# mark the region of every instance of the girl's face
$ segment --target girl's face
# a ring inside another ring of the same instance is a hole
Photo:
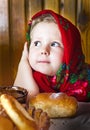
[[[64,51],[64,47],[62,41],[61,35],[59,30],[57,24],[53,23],[55,22],[48,23],[44,22],[41,22],[39,23],[35,26],[31,32],[31,44],[29,50],[29,60],[30,64],[33,69],[49,76],[51,76],[55,75],[61,64],[63,59]]]

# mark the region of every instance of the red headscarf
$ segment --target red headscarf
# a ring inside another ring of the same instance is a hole
[[[62,40],[64,45],[64,61],[62,65],[54,77],[51,77],[43,74],[39,72],[33,71],[33,75],[37,83],[40,88],[40,92],[64,92],[77,98],[77,100],[82,101],[89,101],[90,99],[90,69],[89,69],[87,64],[85,64],[84,59],[84,57],[81,46],[81,39],[79,31],[72,23],[65,18],[58,14],[50,10],[43,10],[34,15],[31,20],[30,25],[32,24],[32,20],[37,19],[35,18],[42,16],[40,15],[48,14],[52,15],[56,21],[56,22],[58,26],[62,36]]]

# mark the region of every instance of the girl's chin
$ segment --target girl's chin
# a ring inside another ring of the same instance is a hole
[[[38,70],[34,70],[48,76],[51,76],[56,75],[48,71]]]

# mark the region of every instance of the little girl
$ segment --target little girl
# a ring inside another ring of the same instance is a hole
[[[90,70],[89,66],[85,63],[85,59],[82,51],[81,44],[81,39],[80,34],[77,28],[69,21],[60,15],[50,10],[42,10],[33,16],[29,23],[29,29],[27,33],[27,38],[29,42],[29,43],[25,43],[23,52],[19,65],[18,70],[14,84],[16,86],[20,86],[25,88],[28,90],[29,96],[33,96],[38,94],[40,92],[63,92],[68,94],[69,95],[76,97],[78,101],[89,101],[90,99]],[[28,49],[28,45],[29,47],[29,52]]]

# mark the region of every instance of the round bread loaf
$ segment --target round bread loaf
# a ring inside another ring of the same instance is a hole
[[[29,106],[34,106],[36,109],[39,108],[46,112],[47,112],[47,113],[51,119],[52,118],[66,117],[70,117],[74,115],[75,115],[76,112],[78,107],[78,103],[76,99],[77,98],[75,98],[71,96],[66,95],[68,94],[62,93],[39,93],[37,96],[30,98],[29,102]]]

